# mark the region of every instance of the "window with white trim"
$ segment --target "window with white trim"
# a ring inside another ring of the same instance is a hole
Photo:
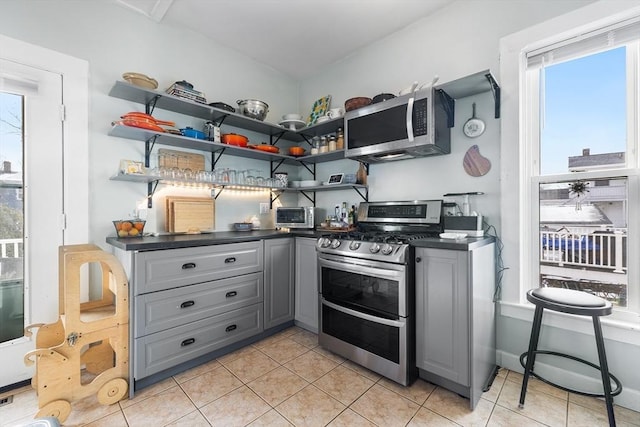
[[[529,185],[523,196],[532,209],[529,254],[532,287],[547,286],[575,289],[599,295],[611,301],[619,317],[624,318],[625,313],[640,313],[640,292],[637,242],[640,238],[640,202],[638,160],[638,129],[640,22],[640,17],[584,34],[526,53],[523,94],[525,141]]]

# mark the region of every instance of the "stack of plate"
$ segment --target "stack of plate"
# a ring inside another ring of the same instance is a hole
[[[204,93],[189,88],[183,85],[179,85],[175,83],[166,90],[166,93],[186,99],[205,104],[207,103],[205,98]]]

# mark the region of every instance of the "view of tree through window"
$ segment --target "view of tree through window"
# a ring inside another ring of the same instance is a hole
[[[539,179],[539,194],[540,208],[539,239],[540,285],[583,290],[606,298],[619,307],[627,307],[628,289],[627,269],[628,179],[616,175],[616,170],[625,167],[627,144],[627,114],[626,47],[622,47],[541,68],[540,167],[540,176],[553,175],[555,179]],[[611,170],[610,177],[589,177],[589,172]],[[576,172],[582,172],[580,180],[570,175]]]

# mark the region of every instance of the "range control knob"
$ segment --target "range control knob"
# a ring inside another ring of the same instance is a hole
[[[352,250],[357,250],[361,246],[361,242],[357,241],[351,241],[349,245],[349,249]]]
[[[381,251],[384,255],[388,255],[392,253],[394,248],[394,246],[390,244],[384,244],[381,249]]]
[[[335,249],[339,247],[341,245],[341,241],[338,239],[333,239],[331,242],[331,248]]]
[[[375,253],[379,252],[381,248],[379,243],[374,243],[376,242],[372,243],[369,249],[370,252],[375,254]]]
[[[329,247],[331,243],[331,239],[324,237],[320,237],[317,242],[317,246],[320,248],[325,248]]]

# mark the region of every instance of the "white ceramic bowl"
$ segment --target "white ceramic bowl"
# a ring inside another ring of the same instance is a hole
[[[323,183],[319,180],[302,180],[304,181],[299,181],[300,184],[299,187],[308,187],[321,186],[322,184]]]
[[[290,113],[282,116],[285,121],[297,120],[301,120],[302,118],[303,117],[299,114],[295,113]]]

